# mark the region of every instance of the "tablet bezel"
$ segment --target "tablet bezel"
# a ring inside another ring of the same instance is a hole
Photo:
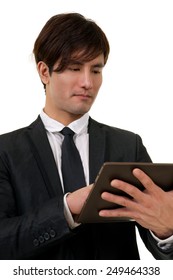
[[[111,218],[99,217],[98,212],[102,209],[108,209],[121,207],[120,205],[112,203],[106,201],[101,198],[101,193],[106,191],[120,195],[127,195],[121,191],[110,186],[111,180],[115,179],[119,179],[127,182],[137,187],[141,190],[144,189],[140,182],[133,176],[132,171],[133,169],[138,168],[142,170],[160,187],[166,191],[173,189],[173,163],[159,163],[121,162],[105,162],[101,168],[97,176],[87,200],[82,209],[80,214],[77,219],[77,222],[82,223],[98,223],[102,222],[125,221],[132,221],[128,217],[118,218]]]

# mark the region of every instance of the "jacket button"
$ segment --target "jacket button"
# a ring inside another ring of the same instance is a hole
[[[33,244],[35,247],[39,245],[39,243],[38,239],[34,239],[33,242]]]
[[[46,241],[50,239],[50,237],[49,233],[46,232],[44,235],[44,238]]]
[[[40,243],[43,243],[44,241],[44,237],[43,236],[39,236],[39,238],[38,238]]]
[[[50,233],[51,238],[54,238],[56,236],[56,232],[52,229],[51,228]]]

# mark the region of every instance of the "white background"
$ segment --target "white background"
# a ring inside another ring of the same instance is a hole
[[[76,0],[38,0],[34,1],[12,0],[1,0],[0,5],[0,105],[0,134],[28,125],[37,117],[44,105],[45,98],[43,88],[38,76],[32,55],[33,44],[42,27],[51,16],[63,12],[78,12],[96,21],[105,32],[110,42],[111,50],[109,60],[103,72],[104,80],[100,93],[90,113],[92,117],[101,122],[133,131],[141,135],[153,162],[173,162],[172,102],[173,84],[173,1],[169,0]],[[150,256],[143,247],[139,239],[141,258],[148,260]]]

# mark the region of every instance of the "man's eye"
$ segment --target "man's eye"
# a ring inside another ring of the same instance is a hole
[[[92,71],[95,73],[93,74],[97,74],[101,73],[97,70]]]
[[[80,71],[80,68],[78,67],[69,67],[68,69],[71,71]]]
[[[93,73],[96,74],[100,74],[101,72],[101,70],[99,69],[93,69]]]

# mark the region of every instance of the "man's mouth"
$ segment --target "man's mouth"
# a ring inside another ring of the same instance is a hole
[[[92,96],[90,94],[82,93],[78,93],[80,94],[75,94],[72,96],[78,97],[82,99],[90,99]]]

